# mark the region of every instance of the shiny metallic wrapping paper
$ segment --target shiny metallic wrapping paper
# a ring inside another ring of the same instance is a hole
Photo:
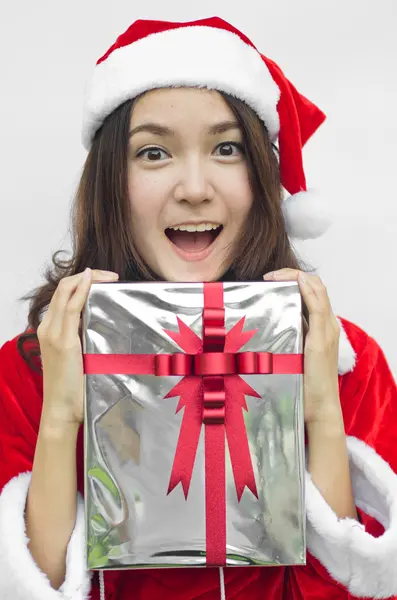
[[[167,491],[184,409],[175,414],[179,398],[163,398],[182,377],[161,377],[150,375],[85,375],[85,487],[87,568],[93,569],[206,566],[204,443],[202,431],[187,500],[180,484],[167,496]],[[226,534],[228,566],[305,564],[304,441],[302,375],[272,375],[242,375],[262,398],[247,397],[248,412],[243,411],[259,499],[246,488],[239,503],[226,444]],[[156,354],[182,352],[164,330],[178,331],[177,315],[198,335],[202,337],[203,283],[127,283],[93,283],[83,313],[83,353]],[[242,351],[285,353],[302,353],[301,297],[296,282],[255,282],[251,283],[224,283],[225,322],[227,331],[245,316],[244,330],[259,329],[252,339],[243,346]]]

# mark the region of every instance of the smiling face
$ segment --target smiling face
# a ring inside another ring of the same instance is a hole
[[[201,89],[188,88],[168,89],[149,91],[136,101],[131,115],[128,157],[128,190],[132,216],[132,232],[136,246],[143,260],[160,278],[169,281],[213,281],[219,279],[228,268],[253,201],[243,143],[243,137],[234,113],[218,92]]]

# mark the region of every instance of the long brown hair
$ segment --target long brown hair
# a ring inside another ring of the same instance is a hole
[[[63,260],[58,256],[65,251],[59,250],[52,255],[52,263],[44,272],[46,283],[23,296],[20,300],[30,301],[27,327],[18,339],[18,351],[30,366],[37,371],[37,356],[41,355],[36,331],[45,310],[48,306],[61,278],[81,272],[87,267],[118,272],[120,281],[157,280],[156,276],[143,261],[135,245],[130,226],[131,219],[127,185],[127,150],[130,119],[135,100],[128,100],[109,115],[97,133],[84,165],[82,174],[72,208],[71,220],[72,258]],[[244,229],[231,258],[231,265],[221,279],[226,281],[235,280],[251,281],[260,279],[267,272],[286,267],[302,268],[293,251],[287,234],[281,208],[282,193],[276,147],[270,141],[264,124],[252,109],[240,100],[223,93],[223,97],[236,116],[243,133],[246,155],[254,201]]]

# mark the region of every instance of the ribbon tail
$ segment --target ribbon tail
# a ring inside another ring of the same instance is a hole
[[[244,394],[240,391],[234,376],[231,377],[225,377],[226,406],[225,425],[226,433],[229,451],[238,500],[239,502],[246,486],[258,499],[258,493],[253,468],[246,429],[243,414],[243,407],[246,403]]]
[[[202,423],[202,383],[200,379],[194,378],[186,378],[178,407],[185,406],[172,468],[167,495],[181,482],[185,497],[187,498],[200,436]]]
[[[206,562],[207,566],[222,566],[226,564],[226,486],[225,463],[225,432],[223,424],[205,424],[205,490],[206,522]]]

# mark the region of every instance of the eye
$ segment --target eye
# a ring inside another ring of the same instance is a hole
[[[227,157],[232,156],[238,156],[244,153],[244,149],[243,145],[237,142],[224,142],[220,144],[215,148],[215,152],[219,156]],[[219,151],[219,153],[216,152]]]
[[[140,158],[144,158],[150,162],[155,162],[163,160],[169,157],[168,153],[164,150],[158,147],[148,147],[143,149],[138,152],[136,156]]]

